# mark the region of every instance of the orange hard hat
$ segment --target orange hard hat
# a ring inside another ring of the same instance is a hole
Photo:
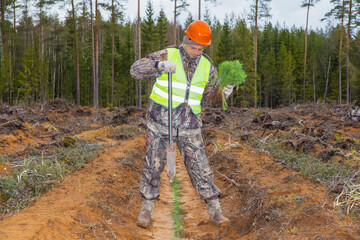
[[[205,22],[201,20],[196,20],[191,23],[185,31],[185,34],[192,40],[197,43],[201,45],[205,45],[207,46],[211,44],[211,30],[208,24]]]

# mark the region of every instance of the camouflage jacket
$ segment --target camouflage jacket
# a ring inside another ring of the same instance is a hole
[[[167,50],[165,49],[154,53],[150,54],[134,63],[131,67],[130,72],[133,77],[137,79],[142,79],[142,80],[160,77],[162,73],[159,69],[155,68],[156,61],[163,61],[167,60]],[[173,127],[181,129],[194,129],[202,127],[201,114],[194,114],[191,109],[186,103],[182,103],[177,108],[173,109],[172,118],[173,116]],[[215,65],[209,57],[204,53],[201,54],[212,62],[209,81],[206,86],[203,94],[202,105],[213,102],[219,102],[221,98],[221,93],[219,90],[219,80]],[[148,125],[154,122],[167,127],[168,125],[168,110],[165,106],[158,104],[149,98],[147,115]],[[189,86],[193,75],[200,60],[200,54],[197,58],[192,58],[186,53],[183,43],[176,47],[179,48],[183,64],[187,79],[187,83]]]

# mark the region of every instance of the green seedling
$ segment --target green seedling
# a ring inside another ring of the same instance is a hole
[[[305,197],[301,196],[297,196],[292,199],[296,202],[296,203],[298,206],[303,205],[301,204],[305,202]]]
[[[179,238],[181,234],[182,230],[181,211],[181,206],[179,200],[180,195],[179,193],[180,187],[179,180],[175,177],[173,181],[174,198],[174,200],[173,211],[172,211],[175,227],[175,238]]]
[[[107,213],[111,213],[112,211],[112,209],[106,205],[103,205],[102,207],[103,211]]]
[[[235,61],[225,61],[220,63],[218,67],[219,78],[220,82],[219,81],[220,89],[222,89],[229,85],[234,86],[238,86],[246,81],[247,76],[244,70],[243,69],[243,65],[237,60],[233,60]],[[228,106],[225,97],[224,93],[223,92],[222,97],[223,110],[226,110]]]

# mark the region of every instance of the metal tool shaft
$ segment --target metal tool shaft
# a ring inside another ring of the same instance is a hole
[[[172,130],[172,73],[168,73],[168,116],[169,134],[169,148],[171,151],[173,147]]]

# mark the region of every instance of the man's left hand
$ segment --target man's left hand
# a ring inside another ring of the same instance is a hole
[[[227,85],[227,86],[222,89],[224,90],[222,90],[225,95],[226,100],[229,96],[230,96],[233,91],[234,86],[230,85]]]

